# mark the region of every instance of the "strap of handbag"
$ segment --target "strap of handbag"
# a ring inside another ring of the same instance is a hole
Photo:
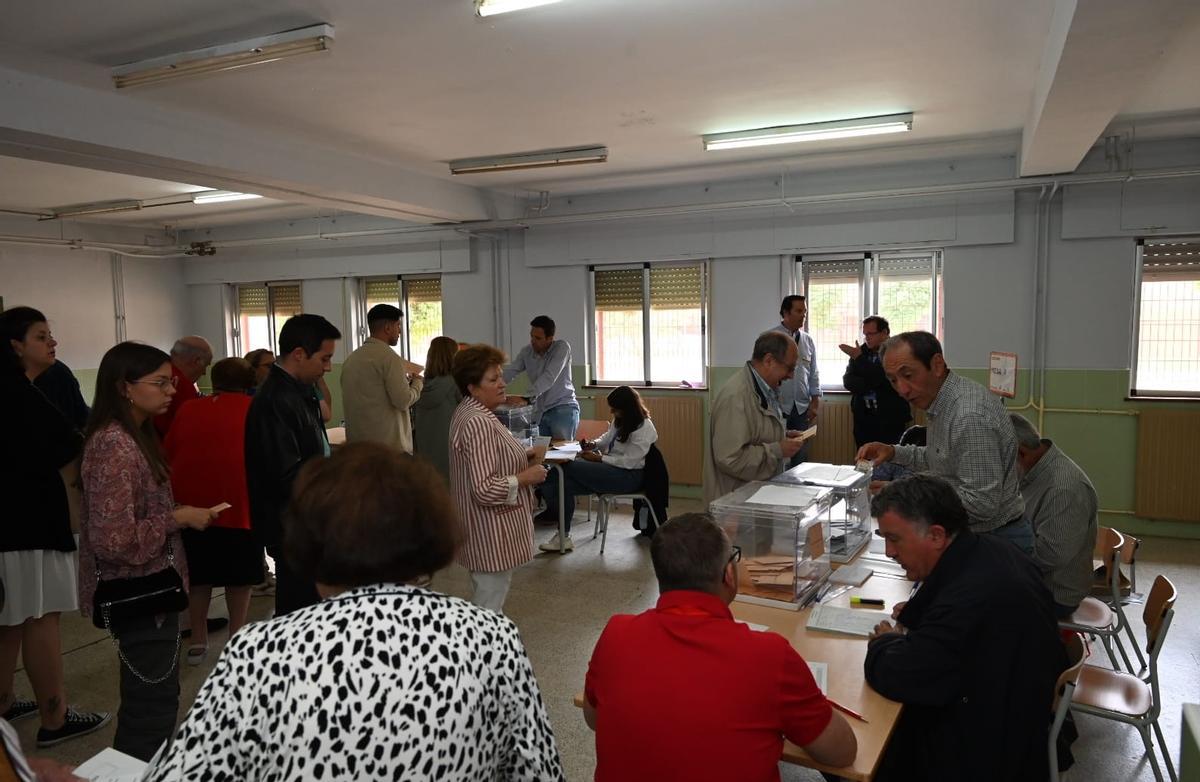
[[[108,604],[100,607],[102,613],[104,627],[107,631],[121,661],[137,679],[146,684],[158,684],[167,680],[175,670],[178,663],[182,632],[177,626],[173,657],[170,665],[162,676],[155,678],[149,677],[137,670],[127,658],[122,648],[119,640],[112,631]],[[168,567],[175,568],[175,560],[173,554],[173,545],[169,535],[166,542]],[[95,573],[98,587],[101,580],[98,557],[95,557],[96,569]],[[97,606],[93,605],[93,611],[97,610]]]

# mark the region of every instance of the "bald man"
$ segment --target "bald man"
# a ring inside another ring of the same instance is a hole
[[[176,392],[167,411],[153,420],[160,437],[165,437],[179,408],[186,402],[199,397],[196,381],[204,375],[213,360],[213,352],[210,344],[203,337],[192,335],[177,340],[170,351],[172,375],[176,388]]]

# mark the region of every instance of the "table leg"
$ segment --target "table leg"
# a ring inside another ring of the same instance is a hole
[[[561,464],[555,463],[551,463],[551,465],[558,475],[559,490],[558,493],[558,529],[560,545],[560,554],[566,554],[565,541],[565,482],[565,474]]]

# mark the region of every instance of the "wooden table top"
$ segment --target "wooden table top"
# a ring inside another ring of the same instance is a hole
[[[827,697],[864,716],[867,724],[845,715],[859,742],[856,760],[852,766],[843,768],[828,767],[815,761],[801,748],[785,741],[782,760],[835,774],[853,780],[871,780],[900,714],[901,705],[878,694],[864,681],[863,668],[867,645],[865,638],[819,631],[810,631],[805,627],[811,608],[799,611],[768,607],[737,601],[730,606],[735,618],[767,627],[785,636],[806,661],[827,663]],[[890,612],[896,603],[907,599],[912,585],[908,580],[881,575],[877,572],[860,587],[854,588],[824,604],[843,607],[849,607],[849,598],[854,595],[885,599],[885,610]]]

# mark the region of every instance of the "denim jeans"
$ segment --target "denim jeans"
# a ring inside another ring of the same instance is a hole
[[[564,529],[569,534],[577,494],[618,493],[638,492],[643,487],[643,469],[632,470],[624,469],[607,464],[577,459],[564,465],[563,496],[565,516]],[[542,486],[542,493],[551,511],[558,512],[558,477],[551,474]]]
[[[548,436],[556,440],[574,440],[580,419],[579,407],[571,405],[560,405],[543,412],[539,422],[539,435]]]
[[[1030,522],[1025,517],[1021,519],[990,531],[992,534],[1009,539],[1023,551],[1031,556],[1034,552],[1034,538]]]
[[[794,406],[792,410],[786,417],[786,430],[803,431],[810,427],[809,426],[807,410],[802,413],[796,413]],[[812,440],[810,437],[803,445],[798,452],[791,457],[787,462],[785,469],[789,469],[807,461]]]

